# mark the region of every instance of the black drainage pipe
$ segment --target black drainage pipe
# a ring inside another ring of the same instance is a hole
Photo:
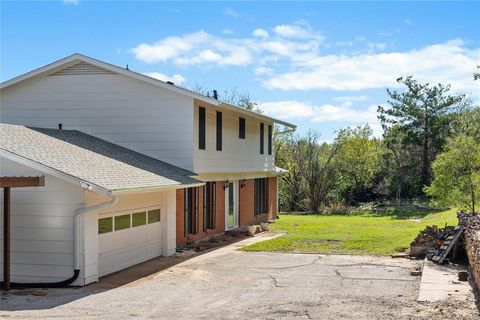
[[[11,287],[22,288],[54,288],[63,287],[68,285],[72,283],[78,278],[80,271],[81,270],[74,270],[74,273],[72,277],[63,281],[50,283],[18,283],[12,282],[10,283]],[[0,282],[0,283],[3,287],[3,282]]]

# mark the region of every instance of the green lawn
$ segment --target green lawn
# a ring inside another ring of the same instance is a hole
[[[457,225],[456,212],[453,208],[452,210],[433,212],[389,210],[375,214],[324,215],[280,215],[280,219],[270,227],[272,231],[285,231],[286,235],[270,240],[261,242],[248,246],[242,249],[248,251],[270,251],[316,253],[387,255],[405,251],[418,232],[428,225],[435,224],[442,227],[447,223],[451,225]]]

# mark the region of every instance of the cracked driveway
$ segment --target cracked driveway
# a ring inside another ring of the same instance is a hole
[[[434,306],[417,303],[420,278],[409,275],[410,271],[419,266],[419,262],[381,257],[251,252],[238,251],[239,244],[235,244],[195,257],[143,279],[115,288],[108,288],[100,284],[77,289],[50,289],[46,296],[33,296],[29,294],[11,293],[2,297],[0,316],[25,319],[57,318],[82,319],[96,318],[109,319],[143,318],[160,319],[417,319],[430,319],[435,315],[441,316],[443,312]],[[470,312],[458,314],[459,318],[469,318]]]

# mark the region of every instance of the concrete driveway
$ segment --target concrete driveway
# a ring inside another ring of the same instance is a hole
[[[431,319],[438,316],[461,319],[478,319],[474,302],[457,308],[454,301],[431,304],[418,304],[417,299],[421,277],[409,275],[411,271],[420,266],[419,262],[403,259],[394,259],[386,257],[353,256],[306,254],[259,253],[237,251],[243,245],[274,235],[266,234],[259,237],[251,238],[189,259],[144,278],[116,287],[106,278],[99,284],[76,289],[49,289],[46,296],[33,296],[30,291],[16,291],[2,296],[0,316],[9,318],[106,319],[146,318],[155,319]],[[117,279],[123,277],[121,273],[116,275]]]

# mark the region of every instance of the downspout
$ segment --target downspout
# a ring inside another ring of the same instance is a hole
[[[68,285],[74,282],[78,277],[80,273],[80,264],[79,260],[80,246],[80,219],[85,213],[110,206],[115,205],[118,200],[118,196],[113,194],[110,190],[104,193],[104,194],[112,198],[107,201],[89,207],[85,207],[79,208],[75,211],[74,218],[74,273],[71,278],[59,282],[45,283],[10,283],[11,287],[30,288],[39,288],[37,287],[47,288],[60,287]],[[92,190],[91,186],[87,184],[82,184],[81,187],[86,190]]]
[[[112,194],[110,190],[106,195],[111,197],[111,199],[107,201],[88,207],[84,207],[80,208],[75,211],[74,219],[74,272],[78,271],[79,273],[80,267],[80,261],[79,257],[80,253],[80,219],[85,213],[114,205],[118,202],[118,196]]]

